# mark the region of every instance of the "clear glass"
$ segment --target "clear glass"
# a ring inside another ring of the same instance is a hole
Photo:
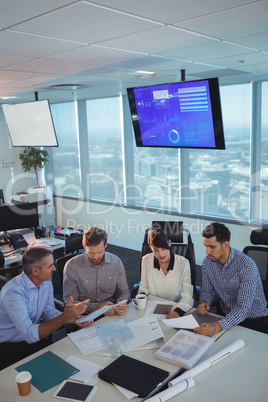
[[[86,101],[87,116],[89,167],[90,165],[90,173],[88,177],[90,191],[89,195],[91,199],[117,201],[122,197],[123,185],[122,140],[122,118],[121,97],[91,100]]]
[[[262,85],[262,107],[261,120],[262,124],[261,133],[261,148],[260,159],[261,157],[260,166],[260,175],[261,181],[259,198],[260,202],[260,220],[268,220],[268,82],[264,82]]]
[[[80,196],[82,195],[80,175],[80,162],[78,142],[76,106],[74,102],[55,104],[51,105],[51,110],[59,146],[58,148],[53,148],[54,192],[62,194]]]
[[[190,150],[188,163],[183,166],[182,174],[188,173],[189,177],[188,182],[184,180],[183,195],[187,201],[183,205],[188,207],[187,212],[216,216],[246,218],[250,216],[250,154],[251,94],[251,87],[249,83],[244,85],[228,86],[220,88],[226,150]]]
[[[177,193],[179,185],[179,180],[178,149],[158,148],[149,148],[136,147],[135,143],[133,146],[134,166],[134,187],[135,193],[131,201],[131,202],[144,207],[145,208],[153,207],[162,210],[160,209],[172,210],[177,209],[175,193]]]

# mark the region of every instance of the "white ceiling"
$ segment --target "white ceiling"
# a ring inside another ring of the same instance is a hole
[[[268,79],[268,1],[256,0],[100,0],[93,1],[48,0],[0,0],[0,103],[29,101],[35,99],[35,93],[38,92],[38,99],[48,99],[52,102],[68,100],[104,97],[112,96],[126,93],[126,88],[181,80],[181,70],[185,70],[186,80],[219,77],[221,84],[241,83]],[[53,85],[76,84],[83,85],[82,89],[51,89]],[[148,71],[156,73],[149,77],[137,71]],[[3,99],[16,95],[17,99]]]

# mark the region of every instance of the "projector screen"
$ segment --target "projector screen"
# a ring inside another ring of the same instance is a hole
[[[47,100],[38,101],[18,104],[10,104],[2,105],[2,108],[11,140],[13,147],[19,146],[50,147],[57,147],[58,143],[50,110],[49,102]]]

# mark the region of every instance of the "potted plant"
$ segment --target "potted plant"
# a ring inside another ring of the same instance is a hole
[[[19,157],[22,162],[22,166],[25,172],[30,171],[32,167],[35,171],[37,183],[37,188],[40,188],[39,183],[38,173],[37,169],[40,168],[41,170],[44,166],[47,161],[48,163],[48,152],[40,148],[30,147],[26,147],[23,152],[19,154]]]

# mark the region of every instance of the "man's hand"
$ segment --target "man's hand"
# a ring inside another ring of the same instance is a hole
[[[99,302],[97,305],[97,310],[105,306],[109,306],[115,304],[110,301],[106,301],[102,302]],[[116,310],[116,308],[112,308],[103,314],[106,316],[110,316],[115,314]]]
[[[216,323],[202,323],[200,327],[194,328],[194,332],[204,335],[212,337],[213,336],[217,333],[221,332],[222,330],[222,328],[219,322],[214,322]]]
[[[166,314],[166,319],[177,318],[181,317],[180,316],[176,311],[170,311],[170,312]]]
[[[204,300],[202,300],[198,306],[197,309],[197,313],[200,315],[204,315],[209,311],[210,307],[210,305]]]
[[[75,323],[78,318],[85,312],[87,307],[87,303],[89,302],[89,299],[83,301],[79,303],[73,305],[73,300],[72,296],[66,304],[62,315],[65,324]]]
[[[125,304],[122,304],[116,307],[115,310],[118,315],[123,315],[126,309],[127,305],[127,303],[123,303]],[[125,299],[122,298],[119,298],[116,302],[117,303]]]
[[[38,329],[39,338],[42,339],[48,336],[65,324],[75,324],[80,327],[84,327],[89,326],[92,322],[79,323],[77,325],[76,321],[86,310],[89,299],[77,304],[73,305],[73,300],[72,296],[68,302],[67,302],[65,307],[63,313],[53,319],[49,321],[40,323]]]

